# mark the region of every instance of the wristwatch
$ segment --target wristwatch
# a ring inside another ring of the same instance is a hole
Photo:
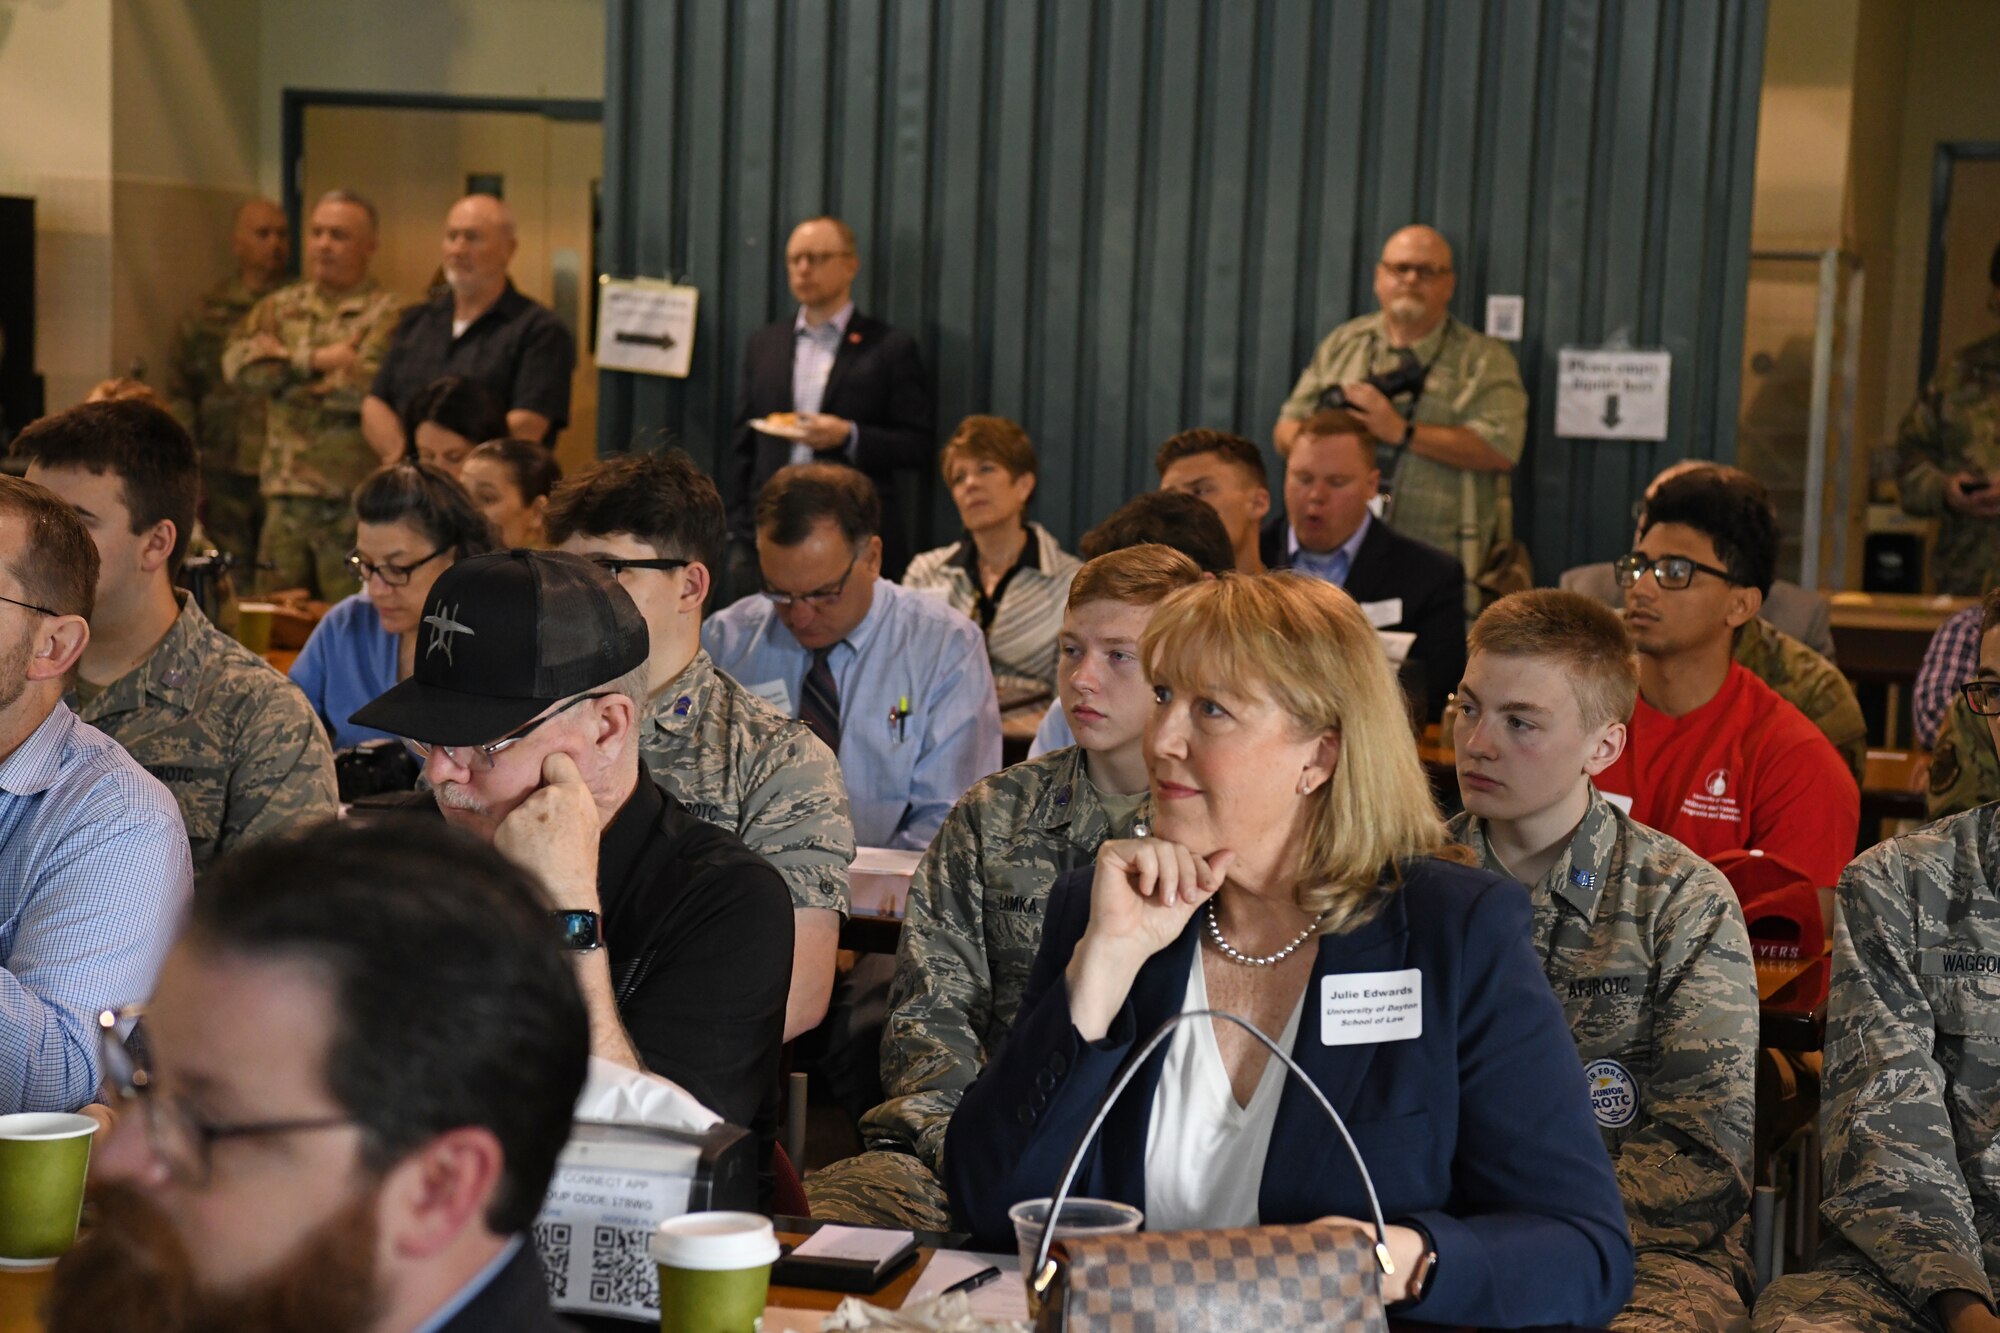
[[[577,952],[589,952],[601,948],[604,942],[600,914],[589,910],[554,910],[549,914],[555,925],[559,942],[567,949]]]
[[[1424,1248],[1412,1265],[1404,1298],[1388,1307],[1392,1310],[1406,1310],[1419,1304],[1423,1301],[1435,1277],[1438,1264],[1438,1254],[1434,1240],[1427,1228],[1413,1221],[1405,1220],[1398,1224],[1416,1231],[1423,1240]]]

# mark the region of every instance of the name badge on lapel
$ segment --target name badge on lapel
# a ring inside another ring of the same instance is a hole
[[[1421,970],[1412,968],[1404,970],[1327,975],[1321,981],[1321,1041],[1328,1046],[1381,1043],[1419,1038],[1423,1032]]]
[[[1404,615],[1403,599],[1397,597],[1379,601],[1359,603],[1359,608],[1373,628],[1380,629],[1390,628],[1402,622]]]

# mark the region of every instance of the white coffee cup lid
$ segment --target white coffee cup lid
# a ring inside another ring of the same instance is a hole
[[[91,1117],[73,1113],[28,1112],[0,1116],[0,1139],[13,1141],[26,1140],[52,1140],[79,1137],[95,1133],[100,1126],[99,1122]]]
[[[780,1257],[781,1249],[770,1220],[760,1214],[728,1211],[690,1213],[661,1223],[649,1242],[650,1255],[657,1263],[675,1268],[699,1271],[729,1271],[773,1263]]]

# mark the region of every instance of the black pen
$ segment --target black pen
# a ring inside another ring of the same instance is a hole
[[[995,1266],[989,1266],[945,1288],[943,1294],[958,1292],[970,1292],[1001,1277],[1001,1271]]]

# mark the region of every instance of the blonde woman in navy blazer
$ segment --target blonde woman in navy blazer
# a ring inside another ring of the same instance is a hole
[[[965,1096],[949,1128],[943,1163],[955,1215],[984,1242],[1011,1244],[1010,1205],[1054,1192],[1062,1166],[1122,1064],[1162,1023],[1195,1001],[1245,1016],[1275,1036],[1296,1021],[1292,1053],[1346,1119],[1381,1196],[1397,1273],[1384,1279],[1385,1297],[1410,1319],[1486,1327],[1609,1323],[1632,1289],[1633,1254],[1616,1180],[1601,1146],[1569,1030],[1529,943],[1529,898],[1518,884],[1440,857],[1446,842],[1386,660],[1356,603],[1332,586],[1294,574],[1216,580],[1177,592],[1156,611],[1140,650],[1159,699],[1146,736],[1155,836],[1105,843],[1094,866],[1057,881],[1034,970],[1009,1042]],[[1235,1027],[1216,1025],[1210,1050],[1239,1110],[1266,1108],[1257,1183],[1198,1177],[1231,1168],[1168,1152],[1183,1138],[1189,1056],[1163,1045],[1117,1105],[1083,1167],[1075,1192],[1147,1206],[1148,1198],[1234,1198],[1239,1215],[1177,1219],[1194,1226],[1329,1222],[1368,1215],[1360,1180],[1319,1107]],[[1360,1039],[1338,1019],[1322,1019],[1328,993],[1342,988],[1414,991],[1421,1024],[1405,1011],[1393,1040]],[[1147,1180],[1155,1154],[1193,1163],[1175,1181]],[[1244,1143],[1221,1134],[1214,1160],[1240,1163]],[[1175,1042],[1207,1040],[1198,1021],[1179,1028]],[[1409,1299],[1414,1272],[1425,1272],[1421,1301]]]

